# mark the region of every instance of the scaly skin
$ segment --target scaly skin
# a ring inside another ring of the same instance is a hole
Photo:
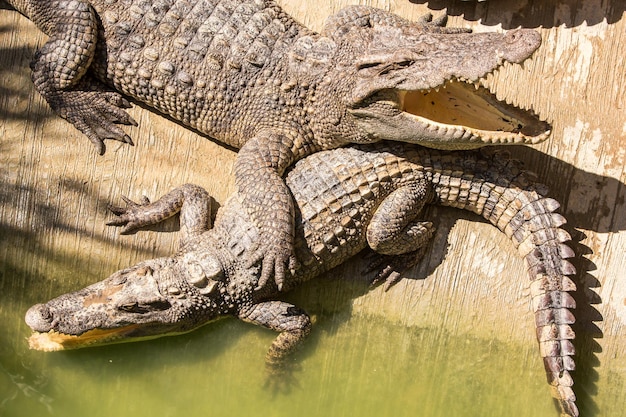
[[[336,266],[368,246],[387,256],[377,280],[396,281],[402,268],[415,261],[432,235],[434,226],[420,217],[424,204],[437,204],[471,211],[485,218],[509,236],[528,265],[538,338],[549,381],[565,416],[578,416],[570,371],[574,369],[572,331],[574,301],[568,293],[576,288],[569,276],[576,272],[567,259],[575,254],[563,243],[571,238],[561,227],[566,220],[554,211],[559,207],[555,200],[544,197],[546,190],[521,169],[519,163],[508,159],[500,153],[472,152],[444,152],[403,144],[379,144],[316,153],[297,163],[285,179],[296,201],[296,253],[304,266],[286,276],[283,287],[288,290]],[[208,194],[199,187],[185,184],[154,203],[131,204],[126,208],[113,208],[118,218],[111,223],[129,230],[156,223],[181,211],[181,249],[172,257],[151,260],[115,273],[106,280],[31,308],[26,315],[26,322],[35,332],[30,340],[31,348],[46,350],[74,348],[188,331],[220,317],[231,316],[281,332],[268,351],[267,363],[278,367],[310,331],[311,323],[307,314],[295,306],[280,300],[280,291],[273,281],[259,288],[262,276],[258,265],[249,266],[246,257],[262,240],[262,235],[243,209],[243,198],[235,193],[219,211],[213,228],[209,229]]]
[[[432,23],[428,17],[419,22],[411,22],[384,11],[364,6],[349,7],[329,18],[321,34],[314,33],[292,19],[270,0],[8,0],[14,7],[35,22],[51,39],[38,51],[32,64],[34,85],[55,112],[73,124],[91,140],[102,154],[105,139],[115,139],[132,144],[132,140],[117,124],[136,124],[124,110],[130,104],[119,93],[144,103],[224,143],[240,149],[235,168],[236,184],[246,209],[268,243],[249,254],[249,264],[262,262],[263,284],[273,277],[280,288],[286,272],[295,268],[293,203],[281,177],[289,165],[311,153],[352,143],[365,143],[388,139],[418,143],[437,148],[472,148],[494,143],[537,143],[548,137],[551,128],[532,114],[496,100],[486,89],[475,90],[462,81],[474,83],[506,62],[521,63],[541,44],[540,35],[532,30],[473,34],[462,28],[444,28],[445,18]]]

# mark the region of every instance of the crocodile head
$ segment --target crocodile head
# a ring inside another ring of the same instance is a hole
[[[27,311],[25,320],[34,332],[28,342],[32,349],[51,351],[77,348],[145,339],[187,332],[227,314],[232,307],[228,295],[224,295],[223,283],[214,279],[222,276],[220,264],[206,256],[203,262],[190,261],[189,257],[163,258],[146,261],[115,273],[106,279],[78,291],[62,295],[44,304],[36,304]]]
[[[326,36],[308,44],[307,54],[300,54],[307,71],[326,63],[321,83],[326,85],[320,91],[335,91],[334,102],[340,102],[341,117],[357,126],[362,138],[353,141],[374,141],[386,139],[409,142],[440,149],[469,149],[491,144],[535,144],[547,139],[552,127],[532,112],[498,99],[484,84],[486,76],[506,64],[519,64],[528,58],[541,44],[540,34],[532,30],[520,29],[502,33],[472,33],[465,29],[441,27],[433,23],[427,24],[387,25],[374,23],[366,19],[338,29],[325,29]],[[321,97],[318,106],[319,116],[327,115],[334,104]]]

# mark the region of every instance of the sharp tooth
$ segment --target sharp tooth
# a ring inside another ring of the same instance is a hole
[[[436,87],[435,90],[435,92],[439,92],[439,87]]]

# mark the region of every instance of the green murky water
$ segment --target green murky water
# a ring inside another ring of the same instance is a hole
[[[277,394],[264,387],[265,378],[263,358],[274,333],[231,319],[219,321],[186,335],[143,342],[64,352],[46,353],[29,351],[25,339],[29,333],[22,316],[28,306],[43,297],[29,292],[20,297],[14,291],[12,298],[3,297],[0,313],[0,415],[5,416],[199,416],[424,416],[459,416],[470,417],[509,416],[556,417],[535,349],[528,351],[518,346],[461,336],[452,336],[441,330],[394,325],[382,318],[352,316],[349,307],[329,308],[313,307],[316,321],[311,338],[296,359],[299,366],[291,391]],[[3,279],[4,294],[11,293],[6,275]]]

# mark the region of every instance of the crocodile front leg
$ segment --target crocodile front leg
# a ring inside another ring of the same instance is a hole
[[[287,270],[295,271],[297,262],[294,252],[294,209],[293,198],[282,177],[283,173],[295,160],[307,153],[301,149],[296,149],[296,141],[288,135],[265,131],[251,139],[240,149],[235,165],[235,181],[244,206],[260,233],[259,245],[248,257],[249,266],[262,260],[262,273],[257,287],[263,288],[273,275],[277,287],[281,291]]]
[[[104,139],[114,139],[133,145],[132,140],[117,124],[134,125],[138,124],[122,109],[130,107],[130,103],[119,94],[106,88],[103,84],[86,74],[95,54],[98,35],[98,22],[95,12],[89,2],[84,0],[63,0],[59,1],[39,0],[16,2],[16,7],[38,25],[50,38],[36,54],[31,65],[33,82],[37,90],[57,114],[71,123],[95,144],[100,154],[105,152]]]
[[[258,303],[248,308],[240,310],[238,316],[241,320],[271,329],[280,333],[273,342],[268,351],[266,357],[266,363],[271,370],[277,369],[284,365],[285,361],[298,347],[311,330],[311,321],[308,315],[303,311],[294,305],[280,301],[270,301]]]
[[[110,205],[109,209],[119,217],[106,224],[113,226],[123,226],[121,233],[126,234],[145,226],[156,224],[169,218],[180,212],[180,219],[181,247],[191,239],[200,235],[211,228],[210,195],[202,188],[192,184],[185,184],[174,189],[152,204],[145,196],[141,203],[137,204],[125,197],[122,197],[128,207],[123,208]]]

